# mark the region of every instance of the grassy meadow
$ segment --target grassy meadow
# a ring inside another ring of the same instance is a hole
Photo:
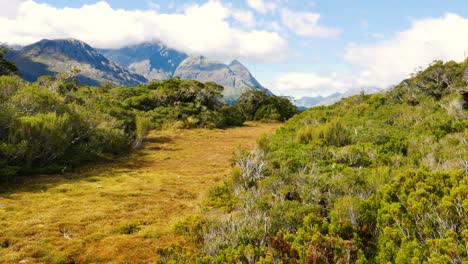
[[[0,186],[0,263],[148,263],[157,261],[156,249],[174,243],[185,244],[184,239],[174,233],[174,224],[191,215],[199,215],[203,213],[202,202],[209,188],[222,184],[224,178],[229,175],[234,150],[238,144],[249,149],[254,146],[256,138],[263,134],[272,134],[280,124],[248,123],[245,126],[225,129],[205,129],[153,131],[149,135],[142,149],[127,157],[83,167],[72,172],[68,172],[58,175],[40,175],[30,178],[24,177],[12,184]]]

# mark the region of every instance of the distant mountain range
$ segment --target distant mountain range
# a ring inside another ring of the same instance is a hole
[[[96,85],[108,82],[118,85],[129,85],[131,86],[146,82],[146,80],[143,76],[132,73],[107,58],[87,44],[81,41],[73,39],[63,39],[59,40],[43,40],[18,50],[11,50],[6,54],[5,58],[15,63],[19,69],[23,78],[29,81],[35,81],[39,76],[46,75],[53,75],[59,72],[65,72],[74,69],[78,69],[81,71],[77,78],[82,84]]]
[[[145,43],[112,50],[108,49],[97,50],[82,41],[74,39],[61,39],[49,40],[45,39],[28,46],[23,47],[15,45],[11,46],[0,42],[0,45],[8,49],[4,59],[14,62],[19,69],[23,78],[29,81],[36,81],[38,77],[45,75],[54,75],[60,72],[64,72],[79,68],[81,71],[77,78],[81,84],[96,86],[107,82],[116,85],[134,86],[147,83],[153,80],[161,80],[176,77],[184,79],[193,79],[203,82],[213,81],[223,86],[225,101],[234,102],[245,90],[257,87],[270,93],[266,88],[261,85],[244,65],[236,59],[228,65],[201,55],[192,55],[170,48],[159,42]],[[329,96],[307,97],[300,98],[294,102],[300,109],[321,105],[330,105],[345,97],[360,93],[361,90],[354,89],[344,93],[335,93]],[[374,93],[380,91],[377,89],[366,89],[365,93]]]
[[[314,106],[325,105],[330,105],[338,101],[342,98],[343,93],[335,93],[333,94],[325,97],[321,96],[311,97],[303,97],[294,101],[295,105],[300,106],[298,107],[309,108]]]
[[[338,92],[325,97],[321,96],[313,97],[303,97],[294,101],[294,104],[302,109],[308,108],[316,106],[326,106],[331,105],[339,101],[344,98],[359,94],[363,92],[366,94],[370,94],[382,92],[385,90],[373,87],[369,87],[367,88],[355,89],[351,89],[344,93],[340,93]]]
[[[226,100],[235,100],[246,90],[256,88],[265,89],[252,75],[246,67],[236,60],[227,65],[200,55],[190,55],[170,48],[159,42],[145,43],[112,50],[97,50],[84,42],[74,39],[58,39],[56,40],[43,40],[25,47],[2,45],[9,49],[5,58],[17,64],[23,78],[29,81],[34,81],[41,75],[54,75],[59,72],[69,71],[73,69],[81,69],[80,75],[77,77],[81,84],[96,85],[108,82],[118,85],[124,85],[133,86],[146,83],[153,80],[162,80],[177,76],[183,79],[194,79],[202,82],[213,81],[225,87],[224,94]]]

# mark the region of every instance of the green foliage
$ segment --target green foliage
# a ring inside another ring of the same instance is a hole
[[[468,65],[468,59],[462,63],[458,63],[451,61],[445,63],[441,61],[435,61],[424,70],[419,71],[412,79],[405,80],[395,87],[390,94],[390,97],[401,102],[405,102],[411,105],[419,104],[419,99],[426,95],[430,96],[438,100],[443,96],[454,92],[465,93],[467,92],[467,79],[462,75],[464,75]]]
[[[377,227],[384,232],[379,242],[379,248],[389,244],[395,245],[396,255],[386,254],[385,250],[376,257],[381,261],[386,262],[407,263],[408,260],[417,258],[421,261],[429,261],[434,257],[438,259],[443,259],[456,263],[468,256],[466,248],[458,246],[465,243],[462,237],[462,233],[468,226],[467,212],[464,207],[468,201],[468,179],[463,171],[435,172],[430,172],[423,170],[411,171],[399,176],[394,183],[387,185],[382,191],[381,209],[378,214]]]
[[[294,116],[298,112],[296,107],[291,103],[290,98],[272,95],[268,95],[266,91],[262,91],[258,89],[246,90],[239,98],[237,102],[237,106],[246,120],[254,120],[268,122],[283,122]]]
[[[225,118],[224,125],[227,126],[239,126],[243,124],[246,120],[239,108],[235,106],[231,106],[227,105],[221,109],[221,111]]]
[[[149,131],[154,127],[151,126],[153,126],[150,118],[141,116],[137,116],[136,119],[136,126],[135,139],[133,143],[133,147],[136,148],[142,147],[141,146],[144,139],[147,135]]]
[[[205,220],[200,217],[191,216],[182,221],[175,225],[175,232],[180,235],[187,237],[190,242],[198,244],[202,244],[203,242],[203,230],[205,222]]]
[[[130,222],[128,223],[124,223],[120,224],[118,230],[120,234],[130,235],[131,234],[138,232],[140,229],[140,224],[136,222]]]
[[[460,64],[437,62],[384,94],[367,95],[363,94],[347,98],[332,106],[312,108],[293,117],[271,138],[261,138],[254,151],[237,150],[230,184],[212,190],[208,199],[218,207],[226,205],[235,198],[237,204],[225,219],[215,222],[207,222],[203,228],[205,240],[201,248],[202,258],[221,263],[465,263],[468,258],[468,161],[468,136],[467,109],[462,107],[461,97],[466,91],[466,78],[462,76],[468,67],[468,60]],[[240,107],[247,118],[276,114],[271,106],[261,106],[255,109],[253,104],[246,103]],[[252,92],[245,102],[265,102],[268,98]]]
[[[205,205],[209,207],[221,208],[224,209],[229,212],[233,210],[237,202],[237,200],[232,191],[230,184],[226,183],[225,184],[214,188],[209,190],[208,195],[204,202]]]
[[[44,173],[62,171],[85,162],[90,161],[101,155],[124,155],[132,148],[139,148],[150,130],[167,127],[188,128],[213,128],[241,125],[245,120],[237,107],[229,106],[221,102],[223,87],[211,82],[205,83],[190,80],[170,79],[132,88],[124,87],[96,87],[80,86],[73,79],[80,71],[74,70],[52,77],[43,75],[35,84],[22,81],[16,76],[0,76],[0,176],[0,180],[7,180],[16,174]]]
[[[197,254],[180,245],[171,244],[170,246],[157,248],[156,251],[160,258],[159,262],[163,264],[167,264],[190,263],[194,263],[194,259],[199,256]],[[197,261],[200,263],[209,263],[202,258]]]

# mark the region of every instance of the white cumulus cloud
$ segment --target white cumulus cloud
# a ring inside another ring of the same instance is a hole
[[[468,54],[468,19],[455,14],[448,13],[442,17],[417,20],[413,21],[410,28],[401,32],[395,34],[389,38],[373,44],[355,44],[349,45],[346,51],[345,59],[353,65],[357,70],[369,72],[366,82],[367,86],[372,86],[385,88],[398,83],[417,71],[420,67],[425,68],[430,63],[435,60],[449,60],[462,61]]]
[[[271,12],[276,10],[278,6],[278,3],[274,1],[270,0],[247,0],[247,2],[248,6],[260,13],[264,14],[265,13]]]
[[[175,13],[159,13],[156,9],[143,11],[137,10],[114,9],[107,2],[103,1],[90,5],[84,5],[79,8],[58,8],[31,0],[23,1],[0,0],[0,39],[5,42],[16,44],[29,44],[44,38],[52,39],[57,38],[76,38],[84,41],[98,48],[118,48],[126,45],[135,44],[147,41],[159,40],[174,48],[191,53],[198,53],[222,59],[230,59],[235,58],[253,61],[268,61],[285,59],[277,54],[287,54],[288,48],[287,42],[278,33],[265,30],[246,30],[233,27],[229,22],[230,18],[250,26],[254,25],[254,18],[247,12],[233,11],[227,6],[216,0],[210,0],[200,5],[191,5],[181,12]],[[12,2],[16,3],[15,12],[9,11],[10,16],[5,15],[3,11],[10,7]]]
[[[256,22],[254,14],[252,12],[240,9],[237,9],[231,8],[232,12],[232,17],[239,22],[244,26],[248,28],[253,28],[256,26],[257,22]]]
[[[14,18],[16,16],[19,6],[26,0],[0,0],[0,17]]]
[[[319,25],[320,14],[316,13],[308,12],[297,12],[286,8],[282,8],[280,12],[282,22],[292,31],[301,36],[305,36],[325,38],[337,38],[340,34],[340,30],[333,27]]]
[[[408,29],[398,32],[387,38],[382,35],[376,35],[376,42],[369,44],[351,44],[346,48],[344,58],[349,63],[350,69],[337,72],[331,72],[319,74],[315,72],[287,72],[279,75],[271,83],[272,91],[281,94],[291,94],[297,98],[305,96],[329,95],[336,92],[345,92],[349,90],[357,91],[361,90],[385,89],[397,84],[422,68],[426,68],[433,60],[447,60],[463,61],[468,55],[468,28],[468,19],[456,14],[448,13],[442,17],[414,20]]]
[[[271,89],[274,93],[282,95],[289,95],[298,98],[304,96],[308,96],[329,95],[338,92],[344,92],[352,86],[346,82],[346,76],[341,76],[337,73],[331,73],[327,75],[319,74],[312,72],[289,72],[287,73],[281,74],[274,79],[271,84]]]

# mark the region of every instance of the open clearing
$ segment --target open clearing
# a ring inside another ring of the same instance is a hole
[[[156,249],[161,246],[184,241],[172,233],[174,224],[187,216],[201,214],[201,203],[208,189],[219,184],[229,173],[234,150],[237,145],[250,148],[254,146],[257,137],[265,133],[270,135],[278,128],[280,124],[247,123],[244,127],[212,130],[202,129],[151,132],[143,148],[128,157],[104,164],[91,165],[71,173],[49,176],[39,176],[16,185],[0,187],[0,263],[68,263],[72,262],[83,263],[150,263],[157,260]]]

